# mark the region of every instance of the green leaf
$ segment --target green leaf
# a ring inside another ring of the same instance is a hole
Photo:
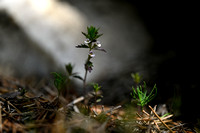
[[[91,61],[87,61],[85,65],[86,69],[91,68],[93,67],[93,63]]]
[[[97,103],[101,102],[102,100],[101,99],[97,99],[96,102]]]
[[[97,84],[99,83],[92,83],[93,88],[95,92],[98,92],[101,88],[102,87]]]
[[[139,84],[141,81],[142,76],[139,75],[139,73],[132,73],[131,76],[136,84]]]
[[[89,46],[85,44],[79,44],[81,45],[77,45],[76,48],[89,48]]]
[[[80,76],[76,75],[75,75],[72,77],[82,80],[84,79]]]
[[[82,33],[84,36],[90,40],[91,40],[91,42],[97,41],[95,40],[104,34],[99,34],[98,32],[99,28],[95,28],[94,26],[89,26],[91,27],[87,27],[87,34],[83,32]]]
[[[66,82],[67,77],[62,75],[62,74],[56,72],[52,72],[52,73],[54,76],[54,84],[60,94],[60,91],[63,89]]]
[[[132,87],[133,91],[131,94],[134,100],[135,98],[138,102],[137,105],[142,106],[142,107],[149,103],[156,95],[157,93],[157,89],[155,84],[154,86],[150,93],[148,95],[146,83],[144,82],[143,86],[139,85],[141,86],[137,86],[136,90],[134,87]]]
[[[88,35],[86,33],[82,32],[83,35],[87,38],[88,38]]]
[[[72,75],[73,67],[70,62],[69,64],[65,65],[66,70],[69,76]]]

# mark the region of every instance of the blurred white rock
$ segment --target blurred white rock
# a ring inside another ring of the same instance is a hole
[[[120,72],[129,69],[133,66],[135,70],[141,71],[142,63],[136,59],[143,55],[148,48],[151,40],[150,36],[149,36],[137,15],[137,12],[135,12],[134,7],[122,1],[115,2],[103,0],[95,0],[97,1],[90,0],[86,1],[76,0],[70,4],[66,2],[62,2],[55,0],[0,0],[0,9],[6,11],[12,17],[28,36],[28,37],[36,42],[34,45],[36,45],[51,56],[55,60],[55,64],[64,68],[64,65],[70,62],[75,65],[75,71],[78,71],[82,76],[84,73],[84,65],[88,50],[84,49],[76,49],[75,45],[83,42],[85,38],[82,36],[81,31],[86,31],[86,27],[92,25],[100,28],[100,32],[105,34],[100,39],[103,48],[107,50],[107,53],[95,52],[94,65],[94,71],[89,76],[89,80],[95,80],[96,77],[106,77]],[[24,57],[28,55],[28,53],[24,53]]]

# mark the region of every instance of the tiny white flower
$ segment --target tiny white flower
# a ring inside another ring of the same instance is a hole
[[[91,51],[90,50],[89,55],[91,58],[95,57],[95,54]]]
[[[83,42],[86,44],[90,43],[91,42],[88,38]]]
[[[93,42],[93,45],[97,46],[99,49],[101,46],[101,45],[100,41],[95,41],[97,42]]]
[[[99,44],[98,42],[97,45],[100,49],[101,45],[100,42]]]

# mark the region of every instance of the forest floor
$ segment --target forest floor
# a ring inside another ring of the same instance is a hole
[[[9,132],[16,133],[36,132],[43,133],[55,133],[53,132],[66,133],[105,133],[138,132],[156,133],[158,132],[165,133],[169,132],[180,133],[193,133],[198,132],[198,129],[192,129],[187,126],[187,123],[180,121],[173,121],[173,114],[168,114],[162,115],[158,114],[156,107],[147,106],[147,109],[139,111],[137,108],[130,104],[120,104],[112,107],[98,104],[94,102],[94,96],[95,98],[94,92],[89,92],[84,96],[80,96],[74,92],[73,92],[65,98],[61,96],[59,98],[57,95],[56,89],[52,86],[46,80],[42,80],[36,83],[33,79],[29,80],[17,80],[17,79],[0,76],[0,133],[5,133]]]

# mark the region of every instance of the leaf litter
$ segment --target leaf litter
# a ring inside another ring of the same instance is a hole
[[[0,133],[5,133],[9,132],[16,133],[39,132],[58,132],[62,133],[66,132],[73,133],[90,133],[125,132],[129,133],[133,132],[162,133],[171,132],[176,133],[191,133],[196,131],[188,128],[186,124],[180,121],[173,121],[173,114],[166,114],[160,117],[156,112],[156,105],[153,109],[150,105],[149,107],[149,111],[142,110],[141,112],[137,112],[135,108],[131,107],[125,107],[125,105],[117,105],[112,107],[103,105],[99,105],[93,106],[88,104],[88,101],[93,98],[95,92],[90,92],[85,96],[79,96],[76,94],[72,94],[74,98],[69,99],[61,97],[57,97],[57,94],[54,87],[45,84],[45,81],[43,81],[38,85],[34,88],[27,85],[22,81],[17,80],[13,78],[7,78],[0,76]]]

